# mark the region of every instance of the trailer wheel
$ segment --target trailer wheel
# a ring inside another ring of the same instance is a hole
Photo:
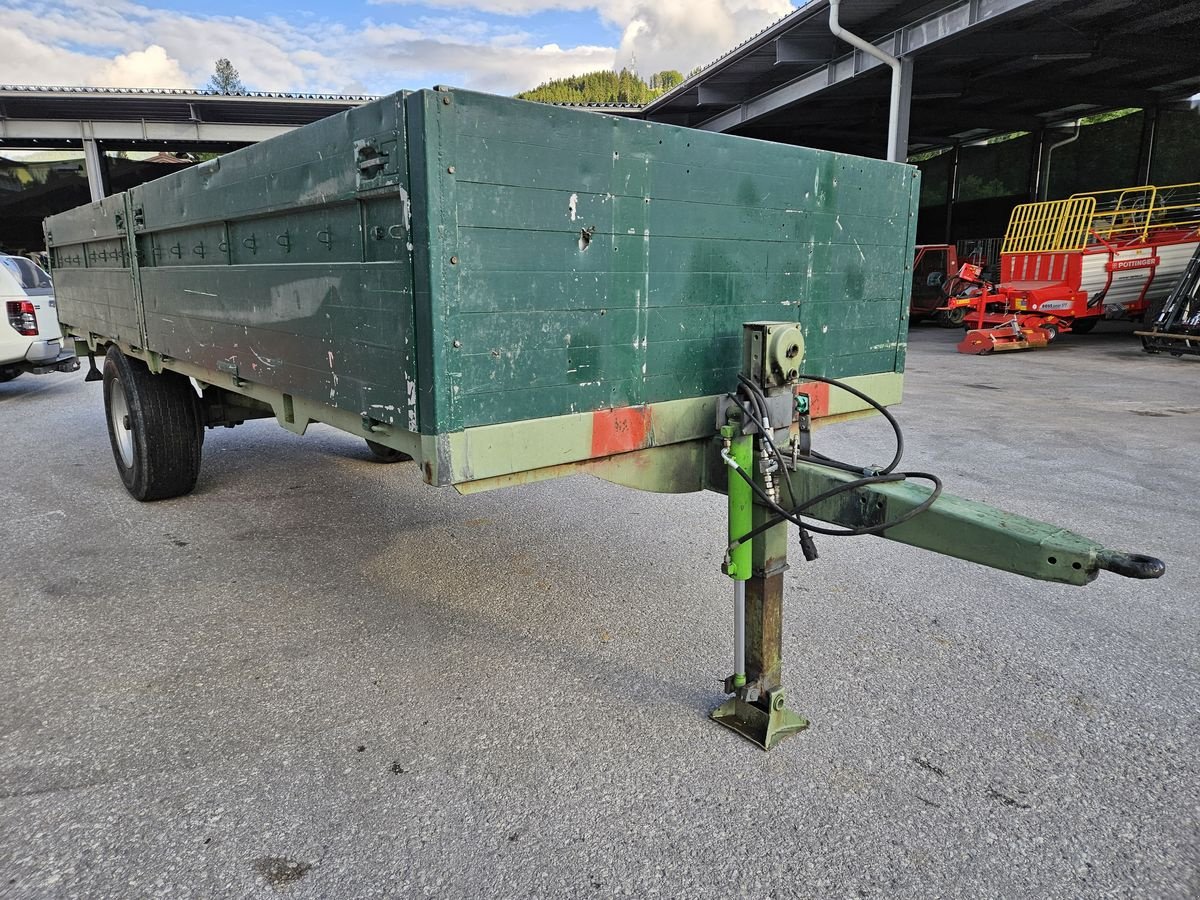
[[[966,307],[959,307],[950,310],[946,310],[939,319],[939,323],[944,327],[961,327],[965,324],[966,316]]]
[[[377,442],[367,439],[366,443],[369,449],[377,461],[384,463],[393,463],[413,460],[412,456],[401,451],[386,446]]]
[[[199,474],[203,436],[203,425],[198,398],[188,379],[172,371],[155,375],[140,361],[128,357],[113,346],[106,355],[103,372],[103,387],[109,436],[118,472],[128,492],[139,501],[150,501],[180,496],[193,490]]]
[[[1087,334],[1094,330],[1098,322],[1100,317],[1096,316],[1074,320],[1071,326],[1071,332],[1078,334]]]
[[[1039,327],[1046,335],[1048,343],[1052,343],[1059,337],[1059,330],[1057,326],[1052,324],[1046,324]]]

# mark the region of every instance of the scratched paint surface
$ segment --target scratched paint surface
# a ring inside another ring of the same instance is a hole
[[[838,377],[901,371],[917,180],[912,169],[883,162],[633,121],[472,93],[424,91],[394,95],[50,220],[53,262],[63,318],[78,332],[117,338],[228,376],[427,434],[707,396],[729,389],[741,361],[741,323],[756,320],[797,321],[805,332],[809,371]],[[592,442],[594,450],[633,448],[649,440],[654,423],[617,415]]]
[[[437,146],[440,167],[420,207],[429,214],[429,229],[443,234],[440,258],[430,259],[434,317],[442,334],[426,370],[438,381],[438,430],[709,395],[729,389],[741,362],[741,323],[756,320],[798,321],[805,332],[809,371],[837,377],[902,370],[916,178],[912,169],[883,162],[536,105],[456,91],[448,105],[433,95],[413,95],[409,103],[423,105],[424,128],[410,139]]]

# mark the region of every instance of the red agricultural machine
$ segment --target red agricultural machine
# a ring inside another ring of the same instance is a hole
[[[982,283],[975,295],[954,297],[944,309],[951,314],[965,308],[968,331],[957,350],[970,354],[1043,347],[1066,332],[1087,333],[1102,319],[1140,319],[1152,302],[1166,296],[1184,271],[1200,240],[1200,182],[1166,186],[1142,186],[1074,195],[1067,199],[1024,204],[1013,209],[1002,246],[999,284]],[[968,281],[973,272],[959,273]]]
[[[910,321],[914,324],[930,317],[939,316],[949,297],[953,296],[952,289],[959,267],[958,256],[954,245],[942,244],[918,244],[915,248],[913,268],[913,280],[909,313]]]

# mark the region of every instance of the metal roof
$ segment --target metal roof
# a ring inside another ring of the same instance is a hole
[[[352,102],[359,103],[377,99],[379,95],[350,95],[330,93],[278,92],[247,91],[225,92],[208,89],[140,88],[72,86],[0,85],[0,94],[8,92],[49,96],[72,94],[136,96],[172,96],[294,100],[303,101],[322,101],[340,103]]]
[[[0,85],[0,120],[55,120],[105,122],[139,120],[158,122],[294,126],[304,125],[344,109],[348,109],[377,98],[367,95],[348,95],[269,92],[247,92],[228,94],[202,90],[103,88],[15,85]]]
[[[600,112],[615,115],[635,116],[639,114],[645,108],[645,104],[625,102],[599,102],[595,101],[585,102],[569,101],[571,102],[554,102],[548,105],[567,108],[584,109],[589,111]]]
[[[1115,108],[1164,106],[1185,101],[1200,90],[1200,3],[1166,0],[844,0],[841,23],[886,51],[914,58],[910,148],[914,151],[1014,131],[1033,131],[1054,123]],[[812,0],[647,105],[642,115],[651,120],[879,156],[885,139],[890,71],[886,67],[829,35],[829,0]]]

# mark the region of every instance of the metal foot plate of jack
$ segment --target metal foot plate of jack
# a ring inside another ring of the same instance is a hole
[[[746,700],[739,694],[726,701],[709,715],[712,720],[734,731],[763,749],[770,750],[786,737],[806,729],[809,725],[809,720],[785,708],[784,692],[780,690],[768,693],[765,706],[759,703]]]

